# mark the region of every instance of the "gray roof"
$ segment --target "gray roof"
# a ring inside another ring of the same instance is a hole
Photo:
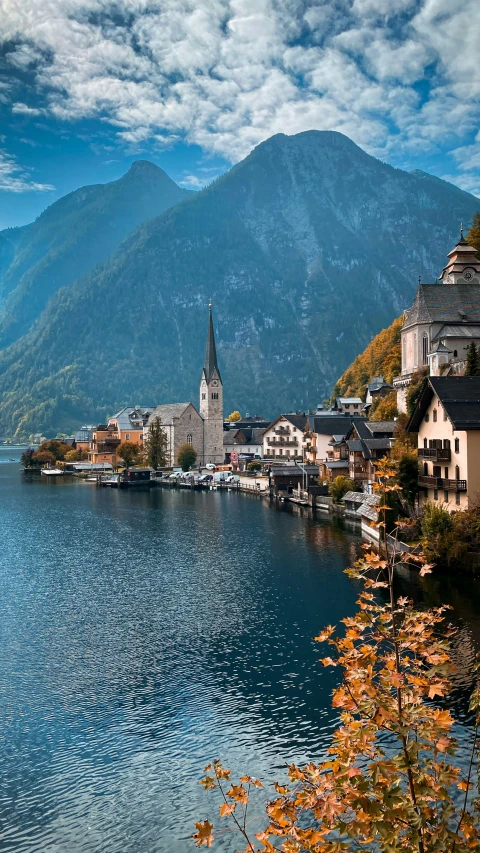
[[[148,418],[154,410],[155,406],[129,406],[121,409],[111,420],[116,420],[119,430],[138,429],[143,429],[143,419],[147,422]]]
[[[386,438],[378,438],[364,439],[364,443],[369,450],[380,449],[380,450],[384,449],[386,450],[390,449],[390,440],[387,436]]]
[[[188,403],[166,404],[157,406],[153,411],[148,422],[154,418],[160,418],[162,425],[171,425],[174,419],[181,417],[181,416],[187,407],[194,404]]]
[[[349,450],[353,452],[362,451],[363,449],[362,440],[358,439],[354,439],[347,442]]]
[[[368,390],[373,391],[378,390],[384,387],[393,387],[384,380],[383,376],[374,376],[368,384],[367,387]]]
[[[435,340],[435,341],[430,348],[429,355],[433,354],[437,352],[445,352],[450,353],[454,351],[448,349],[444,344],[437,340]]]
[[[221,383],[221,377],[218,365],[217,359],[215,339],[212,312],[212,307],[210,304],[209,313],[209,322],[207,338],[204,368],[205,377],[208,384],[216,370],[217,375]]]
[[[263,442],[263,436],[267,429],[259,428],[241,428],[237,430],[230,430],[224,431],[223,445],[238,444],[239,446],[253,444],[261,445]]]
[[[316,434],[335,436],[337,440],[339,436],[344,437],[350,431],[352,424],[361,421],[365,422],[365,419],[358,415],[338,413],[334,415],[315,415],[313,418],[313,430]]]
[[[376,522],[378,519],[378,511],[372,506],[365,502],[364,502],[357,511],[359,515],[367,518],[372,521]]]
[[[480,284],[468,284],[462,285],[437,283],[439,284],[420,284],[413,303],[403,327],[405,329],[419,323],[427,323],[438,322],[455,324],[462,320],[471,323],[480,323]]]
[[[324,463],[326,467],[331,469],[340,468],[347,468],[349,467],[349,463],[348,459],[343,459],[345,460],[341,460],[325,461]]]
[[[355,503],[361,504],[364,502],[365,494],[360,492],[348,491],[344,496],[343,501],[349,501]]]
[[[480,326],[476,325],[444,325],[435,336],[434,340],[440,340],[446,337],[463,338],[480,338]]]
[[[434,393],[438,396],[455,430],[480,430],[480,376],[449,376],[445,377],[427,377],[422,388],[417,405],[406,427],[407,431],[418,432],[419,427],[431,401]]]
[[[371,434],[374,435],[380,433],[390,433],[393,435],[394,430],[396,426],[396,421],[392,420],[387,421],[368,421],[365,425]]]
[[[75,442],[86,442],[91,440],[95,427],[92,425],[84,425],[76,432],[75,437]]]
[[[294,476],[298,474],[300,478],[304,472],[309,475],[318,476],[319,470],[318,465],[280,465],[271,468],[271,476]]]
[[[363,402],[360,397],[337,397],[336,400],[338,402],[342,405],[346,404],[359,403],[363,403]]]

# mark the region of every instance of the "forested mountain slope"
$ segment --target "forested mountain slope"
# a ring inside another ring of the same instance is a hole
[[[373,158],[340,133],[311,131],[293,136],[277,135],[258,146],[247,158],[205,190],[138,228],[103,265],[54,295],[33,330],[0,356],[0,430],[8,434],[62,428],[111,412],[120,405],[146,399],[159,403],[192,398],[196,403],[206,330],[208,301],[212,297],[226,408],[274,413],[314,405],[330,393],[336,379],[379,331],[411,305],[419,274],[423,280],[434,280],[458,234],[459,221],[470,222],[480,203],[476,198],[441,180],[397,170]]]
[[[25,334],[44,308],[49,298],[61,288],[83,275],[117,249],[124,238],[141,223],[156,216],[193,193],[177,186],[162,169],[147,161],[136,161],[122,178],[111,183],[82,187],[49,206],[32,225],[0,232],[0,347],[6,346]]]
[[[373,377],[381,375],[389,384],[401,371],[401,330],[404,320],[403,316],[395,319],[391,325],[377,334],[363,352],[358,356],[335,384],[332,397],[345,396],[361,396],[364,400],[367,386]]]

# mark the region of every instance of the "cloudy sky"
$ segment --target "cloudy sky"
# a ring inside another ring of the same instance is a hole
[[[480,0],[291,0],[10,0],[0,0],[1,71],[0,76],[0,228],[29,221],[59,196],[83,184],[108,181],[119,177],[134,159],[147,158],[159,164],[181,185],[197,189],[247,154],[257,143],[278,132],[292,134],[311,128],[342,131],[371,154],[402,168],[430,171],[480,196]]]

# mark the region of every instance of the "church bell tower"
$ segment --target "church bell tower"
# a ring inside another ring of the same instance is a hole
[[[204,421],[204,463],[222,464],[224,460],[223,439],[223,387],[217,360],[216,348],[212,312],[212,305],[210,301],[209,308],[209,322],[204,366],[202,372],[200,384],[200,413]]]

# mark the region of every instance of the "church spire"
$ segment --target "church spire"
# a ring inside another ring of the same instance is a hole
[[[204,369],[205,377],[208,385],[215,370],[219,380],[221,383],[221,377],[217,361],[215,338],[212,313],[212,303],[210,299],[209,306],[209,322],[206,347]]]

